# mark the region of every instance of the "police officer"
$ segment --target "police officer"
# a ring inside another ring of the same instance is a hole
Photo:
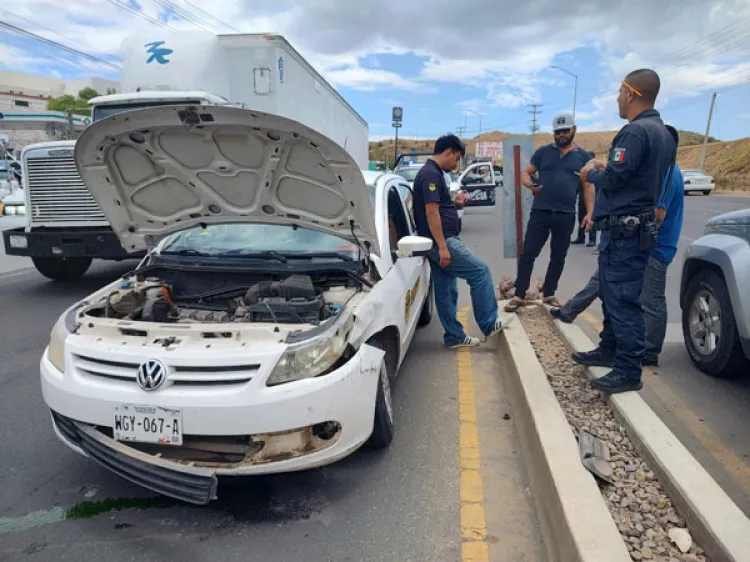
[[[573,359],[582,365],[612,367],[611,373],[590,382],[594,388],[610,394],[641,389],[642,364],[645,350],[645,324],[640,299],[648,257],[656,245],[657,227],[654,210],[667,172],[676,155],[676,144],[654,107],[660,87],[659,75],[651,69],[640,69],[628,74],[621,84],[618,99],[620,117],[629,121],[613,139],[607,164],[590,161],[580,171],[581,179],[594,184],[597,192],[592,222],[601,233],[598,261],[604,326],[599,345],[594,351],[573,353]]]

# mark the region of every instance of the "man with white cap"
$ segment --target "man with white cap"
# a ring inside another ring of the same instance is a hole
[[[555,295],[571,241],[571,236],[576,225],[576,199],[579,188],[583,194],[587,213],[581,222],[586,229],[594,206],[594,188],[592,184],[581,182],[579,168],[590,160],[590,155],[574,143],[576,128],[573,117],[570,113],[560,113],[553,120],[554,143],[543,146],[535,151],[528,166],[522,172],[521,183],[533,192],[534,199],[526,231],[523,250],[518,263],[518,270],[515,285],[515,296],[507,303],[505,310],[512,313],[525,304],[526,291],[529,287],[535,261],[550,236],[550,259],[543,286],[543,302],[553,307],[563,306]],[[538,181],[531,180],[538,174]]]

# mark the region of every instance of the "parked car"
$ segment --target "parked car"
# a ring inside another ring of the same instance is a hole
[[[217,477],[289,472],[327,465],[351,454],[363,445],[388,447],[396,431],[390,390],[418,326],[429,324],[433,313],[431,270],[425,258],[433,241],[417,236],[399,191],[406,181],[395,174],[360,170],[349,154],[330,139],[297,122],[274,115],[230,107],[205,107],[194,117],[197,127],[186,127],[177,116],[191,114],[191,106],[149,108],[95,122],[81,136],[75,148],[76,167],[126,249],[149,252],[134,271],[77,302],[59,317],[41,361],[41,387],[57,436],[69,447],[148,490],[202,505],[217,497]]]
[[[750,256],[750,208],[715,216],[707,222],[703,236],[691,243],[686,250],[681,278],[680,301],[682,312],[682,326],[685,344],[692,361],[700,370],[709,375],[719,377],[750,373]]]
[[[714,190],[715,184],[714,178],[706,173],[702,170],[682,170],[682,174],[684,179],[684,187],[685,195],[694,192],[700,192],[705,195],[709,195]]]

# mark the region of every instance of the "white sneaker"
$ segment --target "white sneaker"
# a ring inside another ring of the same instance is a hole
[[[475,347],[480,345],[480,340],[477,338],[468,336],[463,340],[465,341],[449,346],[449,349],[454,349],[466,347]]]
[[[515,316],[513,315],[509,315],[502,318],[498,318],[495,323],[494,327],[490,333],[485,335],[484,340],[485,342],[491,337],[499,333],[507,327],[512,321]]]

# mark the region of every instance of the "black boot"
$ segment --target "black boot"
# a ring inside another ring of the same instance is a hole
[[[614,360],[614,353],[597,348],[588,352],[574,352],[572,355],[572,359],[577,363],[585,366],[596,367],[612,367]]]
[[[614,394],[624,392],[640,390],[643,386],[642,382],[640,377],[635,377],[624,375],[613,371],[600,378],[594,379],[590,383],[592,387],[602,392],[609,394]]]

